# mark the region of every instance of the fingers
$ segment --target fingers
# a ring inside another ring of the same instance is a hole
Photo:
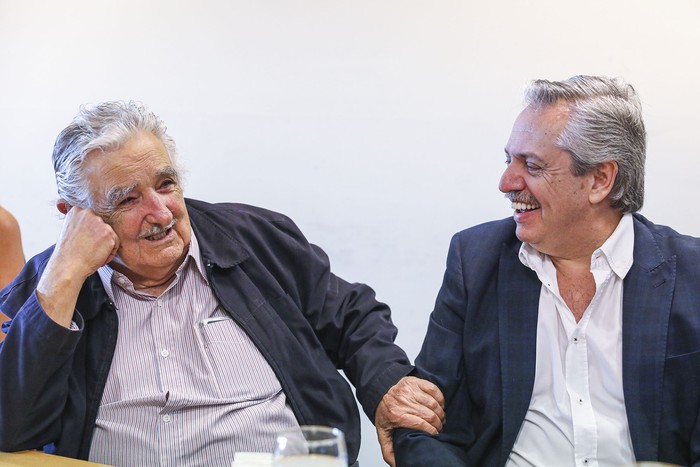
[[[444,407],[444,396],[442,392],[436,385],[429,381],[415,377],[410,376],[406,377],[411,383],[416,385],[421,391],[430,396],[440,405],[438,406]]]
[[[103,265],[103,266],[108,264],[114,260],[117,255],[120,243],[118,237],[115,232],[113,238],[114,245],[112,250],[109,256]]]
[[[395,467],[395,458],[393,446],[393,430],[388,430],[378,429],[377,432],[379,442],[382,454],[384,461],[392,467]]]
[[[61,262],[64,267],[74,270],[80,275],[86,277],[104,265],[110,262],[116,257],[119,246],[119,239],[115,231],[90,209],[74,206],[67,212],[64,222],[55,250],[54,255]]]
[[[437,434],[442,428],[445,420],[444,403],[444,397],[440,389],[434,384],[422,379],[410,376],[403,378],[386,393],[378,405],[375,414],[375,424],[383,458],[390,466],[395,467],[395,462],[392,435],[395,428],[400,427],[424,431],[432,435]]]
[[[440,389],[434,384],[426,380],[411,376],[408,376],[403,378],[388,391],[395,397],[406,401],[413,400],[418,403],[424,404],[432,409],[444,406],[444,397]]]
[[[419,416],[413,415],[407,415],[402,417],[400,421],[398,426],[410,429],[423,431],[431,435],[436,435],[441,431],[443,426],[442,422],[437,423],[429,421]]]
[[[430,382],[413,377],[404,377],[385,394],[377,409],[375,418],[389,427],[396,427],[400,426],[408,428],[420,429],[431,432],[441,430],[445,420],[444,403],[444,397],[439,388]]]

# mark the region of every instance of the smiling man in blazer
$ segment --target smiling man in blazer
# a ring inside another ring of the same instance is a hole
[[[406,430],[394,436],[398,466],[526,466],[617,466],[652,460],[692,466],[700,460],[700,240],[652,223],[637,213],[643,205],[646,136],[639,99],[633,88],[619,79],[578,75],[563,82],[534,81],[526,92],[526,107],[517,118],[505,149],[506,167],[498,186],[513,206],[514,217],[473,227],[453,236],[444,279],[417,364],[417,374],[438,384],[446,396],[446,425],[437,436]]]

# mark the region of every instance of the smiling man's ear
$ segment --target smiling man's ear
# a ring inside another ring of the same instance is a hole
[[[618,165],[616,161],[607,161],[599,164],[592,172],[593,182],[589,196],[589,201],[593,204],[598,204],[604,201],[612,190],[615,181],[618,173]]]

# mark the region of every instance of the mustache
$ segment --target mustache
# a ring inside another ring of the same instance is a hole
[[[154,225],[146,231],[139,234],[138,237],[140,239],[160,234],[174,227],[177,223],[177,219],[173,218],[169,224],[165,226],[158,225],[158,224]]]
[[[514,202],[518,202],[528,204],[539,204],[536,198],[528,194],[523,193],[519,191],[511,191],[507,193],[506,192],[505,196],[509,201]]]

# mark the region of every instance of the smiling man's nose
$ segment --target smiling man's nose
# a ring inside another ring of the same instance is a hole
[[[148,213],[145,219],[151,224],[168,225],[171,221],[173,217],[171,210],[168,207],[165,199],[161,198],[157,193],[148,198]]]
[[[520,191],[524,189],[524,184],[523,179],[518,172],[518,170],[515,164],[512,163],[507,166],[502,175],[499,181],[499,190],[504,193],[515,191]]]

